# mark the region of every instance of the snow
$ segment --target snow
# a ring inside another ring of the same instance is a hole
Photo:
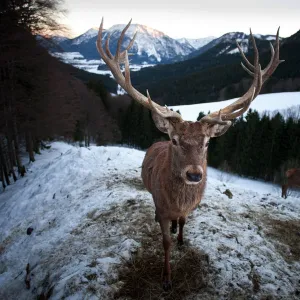
[[[53,142],[50,149],[44,150],[34,163],[27,164],[27,174],[0,194],[0,299],[32,299],[53,287],[51,299],[111,299],[118,283],[118,269],[141,248],[141,228],[145,227],[150,233],[152,226],[159,226],[154,223],[154,209],[150,194],[144,189],[140,178],[141,166],[145,152],[127,148],[109,146],[82,148],[61,142]],[[260,290],[253,299],[259,299],[266,294],[277,295],[291,299],[300,279],[300,263],[288,264],[275,247],[276,243],[266,236],[267,226],[264,222],[269,218],[284,221],[299,220],[300,199],[290,197],[284,200],[280,196],[280,190],[278,186],[234,176],[209,168],[207,188],[200,207],[191,214],[185,228],[185,235],[192,245],[208,254],[211,267],[219,273],[212,281],[219,293],[220,299],[224,298],[232,283],[235,288],[244,289],[252,288],[251,274],[255,272],[260,277]],[[25,269],[28,262],[31,269],[31,289],[27,290],[24,283]],[[222,193],[229,188],[233,195],[232,200]],[[27,227],[33,227],[32,235],[26,235]]]
[[[77,68],[85,70],[92,73],[104,75],[109,75],[113,78],[111,71],[107,70],[98,70],[99,65],[104,65],[104,61],[102,59],[96,60],[89,60],[85,59],[81,53],[77,52],[51,52],[50,54],[55,57],[61,60],[65,63],[70,64]],[[138,65],[134,64],[130,65],[130,70],[133,71],[138,71],[142,68],[150,67],[155,65],[151,64],[144,63],[140,65]]]
[[[98,35],[98,29],[91,28],[83,34],[73,39],[72,44],[74,45],[78,45],[82,43],[86,43],[89,39],[93,38]]]
[[[192,52],[192,48],[181,44],[176,40],[169,37],[162,32],[159,31],[144,25],[136,24],[131,24],[126,32],[126,36],[131,37],[137,32],[133,48],[139,55],[145,54],[149,57],[154,57],[158,63],[164,59],[168,59],[174,57],[174,55],[187,55]],[[123,30],[126,25],[124,24],[120,24],[112,26],[108,31],[112,36],[119,36],[121,31]]]
[[[267,94],[259,95],[251,104],[250,108],[257,111],[262,114],[268,112],[285,110],[289,108],[294,106],[295,108],[300,105],[300,92],[285,92],[283,93],[279,93]],[[237,98],[234,99],[217,102],[196,104],[190,105],[169,106],[174,110],[179,110],[184,120],[196,121],[200,111],[206,114],[209,112],[218,111],[228,105],[235,101]]]
[[[217,38],[213,36],[209,36],[207,37],[195,39],[186,38],[182,38],[176,40],[182,44],[184,44],[186,43],[192,46],[193,48],[198,49],[199,49],[207,44],[213,40]]]

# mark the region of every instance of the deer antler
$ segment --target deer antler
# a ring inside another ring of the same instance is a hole
[[[253,45],[254,53],[254,64],[251,64],[243,52],[241,47],[237,42],[237,46],[246,65],[246,67],[242,62],[241,64],[243,68],[253,77],[253,81],[248,91],[240,98],[231,104],[224,108],[219,111],[214,112],[202,118],[199,122],[204,122],[214,124],[219,124],[223,125],[231,121],[225,121],[227,120],[231,120],[240,116],[248,109],[251,103],[256,97],[259,93],[261,89],[264,82],[271,76],[278,66],[284,60],[279,60],[279,27],[276,36],[275,50],[270,42],[271,52],[271,59],[269,63],[265,69],[261,71],[261,67],[259,63],[259,55],[255,40],[250,29],[250,37]]]
[[[165,118],[175,118],[183,121],[180,115],[176,112],[172,111],[166,107],[163,107],[151,100],[151,99],[149,94],[147,90],[147,97],[142,94],[132,86],[131,82],[128,55],[128,51],[132,46],[136,37],[136,33],[125,50],[121,52],[121,48],[122,44],[125,34],[131,23],[131,19],[130,21],[123,30],[118,41],[116,53],[114,56],[109,49],[109,45],[110,35],[108,35],[105,45],[105,52],[102,46],[103,20],[103,17],[102,19],[98,34],[96,45],[99,53],[102,58],[111,71],[117,83],[136,101],[152,111],[154,111],[161,116]],[[125,63],[125,76],[122,72],[119,65]]]

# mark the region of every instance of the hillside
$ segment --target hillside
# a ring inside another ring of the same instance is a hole
[[[161,237],[158,224],[154,220],[154,206],[150,195],[144,188],[140,178],[140,167],[145,152],[119,147],[99,147],[79,148],[63,143],[52,143],[50,149],[43,151],[34,164],[29,165],[30,172],[0,195],[0,225],[2,229],[0,235],[0,298],[26,300],[39,298],[66,299],[137,299],[151,299],[158,299],[162,291],[160,279],[162,255]],[[230,176],[209,168],[207,188],[202,202],[188,219],[184,232],[188,246],[177,248],[173,237],[172,263],[174,282],[172,293],[177,295],[176,299],[199,298],[203,299],[228,298],[232,299],[265,298],[298,299],[300,286],[299,246],[296,242],[300,228],[299,219],[300,199],[290,197],[285,200],[279,197],[280,190],[277,186]],[[30,290],[24,284],[26,264],[30,266]],[[229,188],[234,197],[230,200],[223,192]],[[26,232],[30,226],[33,230],[29,236]],[[182,282],[189,282],[184,288],[180,287]]]
[[[106,110],[102,100],[86,87],[85,82],[92,80],[103,80],[110,87],[108,83],[114,83],[110,80],[106,80],[105,76],[98,75],[89,73],[84,71],[62,63],[41,49],[41,54],[39,66],[46,71],[43,73],[44,79],[47,83],[43,100],[45,114],[43,118],[43,124],[49,131],[49,136],[63,136],[66,138],[73,138],[77,121],[83,122],[89,115],[88,127],[94,137],[98,136],[100,143],[111,143],[117,141],[120,137],[117,124],[110,117]],[[40,134],[45,137],[45,133],[41,129]],[[47,91],[52,91],[48,95]]]

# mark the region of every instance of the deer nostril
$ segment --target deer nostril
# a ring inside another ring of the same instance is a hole
[[[202,178],[202,174],[200,173],[192,173],[186,172],[187,179],[192,182],[197,182],[201,181]]]

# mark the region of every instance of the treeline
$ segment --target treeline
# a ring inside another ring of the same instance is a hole
[[[69,141],[79,140],[84,142],[87,147],[92,140],[100,145],[120,141],[120,133],[116,122],[109,116],[101,99],[80,80],[73,76],[71,67],[63,64],[53,57],[37,43],[35,36],[37,32],[48,33],[52,31],[61,29],[57,21],[57,17],[62,11],[61,7],[62,1],[56,0],[27,1],[23,0],[9,0],[1,2],[0,7],[0,178],[3,188],[19,176],[24,176],[26,170],[21,159],[21,151],[27,150],[29,161],[33,162],[40,149],[46,147],[45,141],[57,138]],[[83,76],[81,71],[78,77]]]
[[[130,146],[142,149],[146,149],[151,146],[154,142],[167,139],[167,135],[164,134],[157,129],[152,119],[150,110],[135,102],[137,101],[132,101],[130,105],[125,114],[121,118],[119,126],[122,133],[122,143]]]
[[[286,117],[279,113],[272,116],[266,115],[260,116],[257,111],[253,111],[250,109],[245,117],[241,117],[235,121],[231,128],[222,136],[211,140],[209,148],[209,152],[208,161],[209,165],[215,167],[247,177],[280,183],[283,179],[284,173],[288,168],[300,166],[300,125],[299,112]]]

